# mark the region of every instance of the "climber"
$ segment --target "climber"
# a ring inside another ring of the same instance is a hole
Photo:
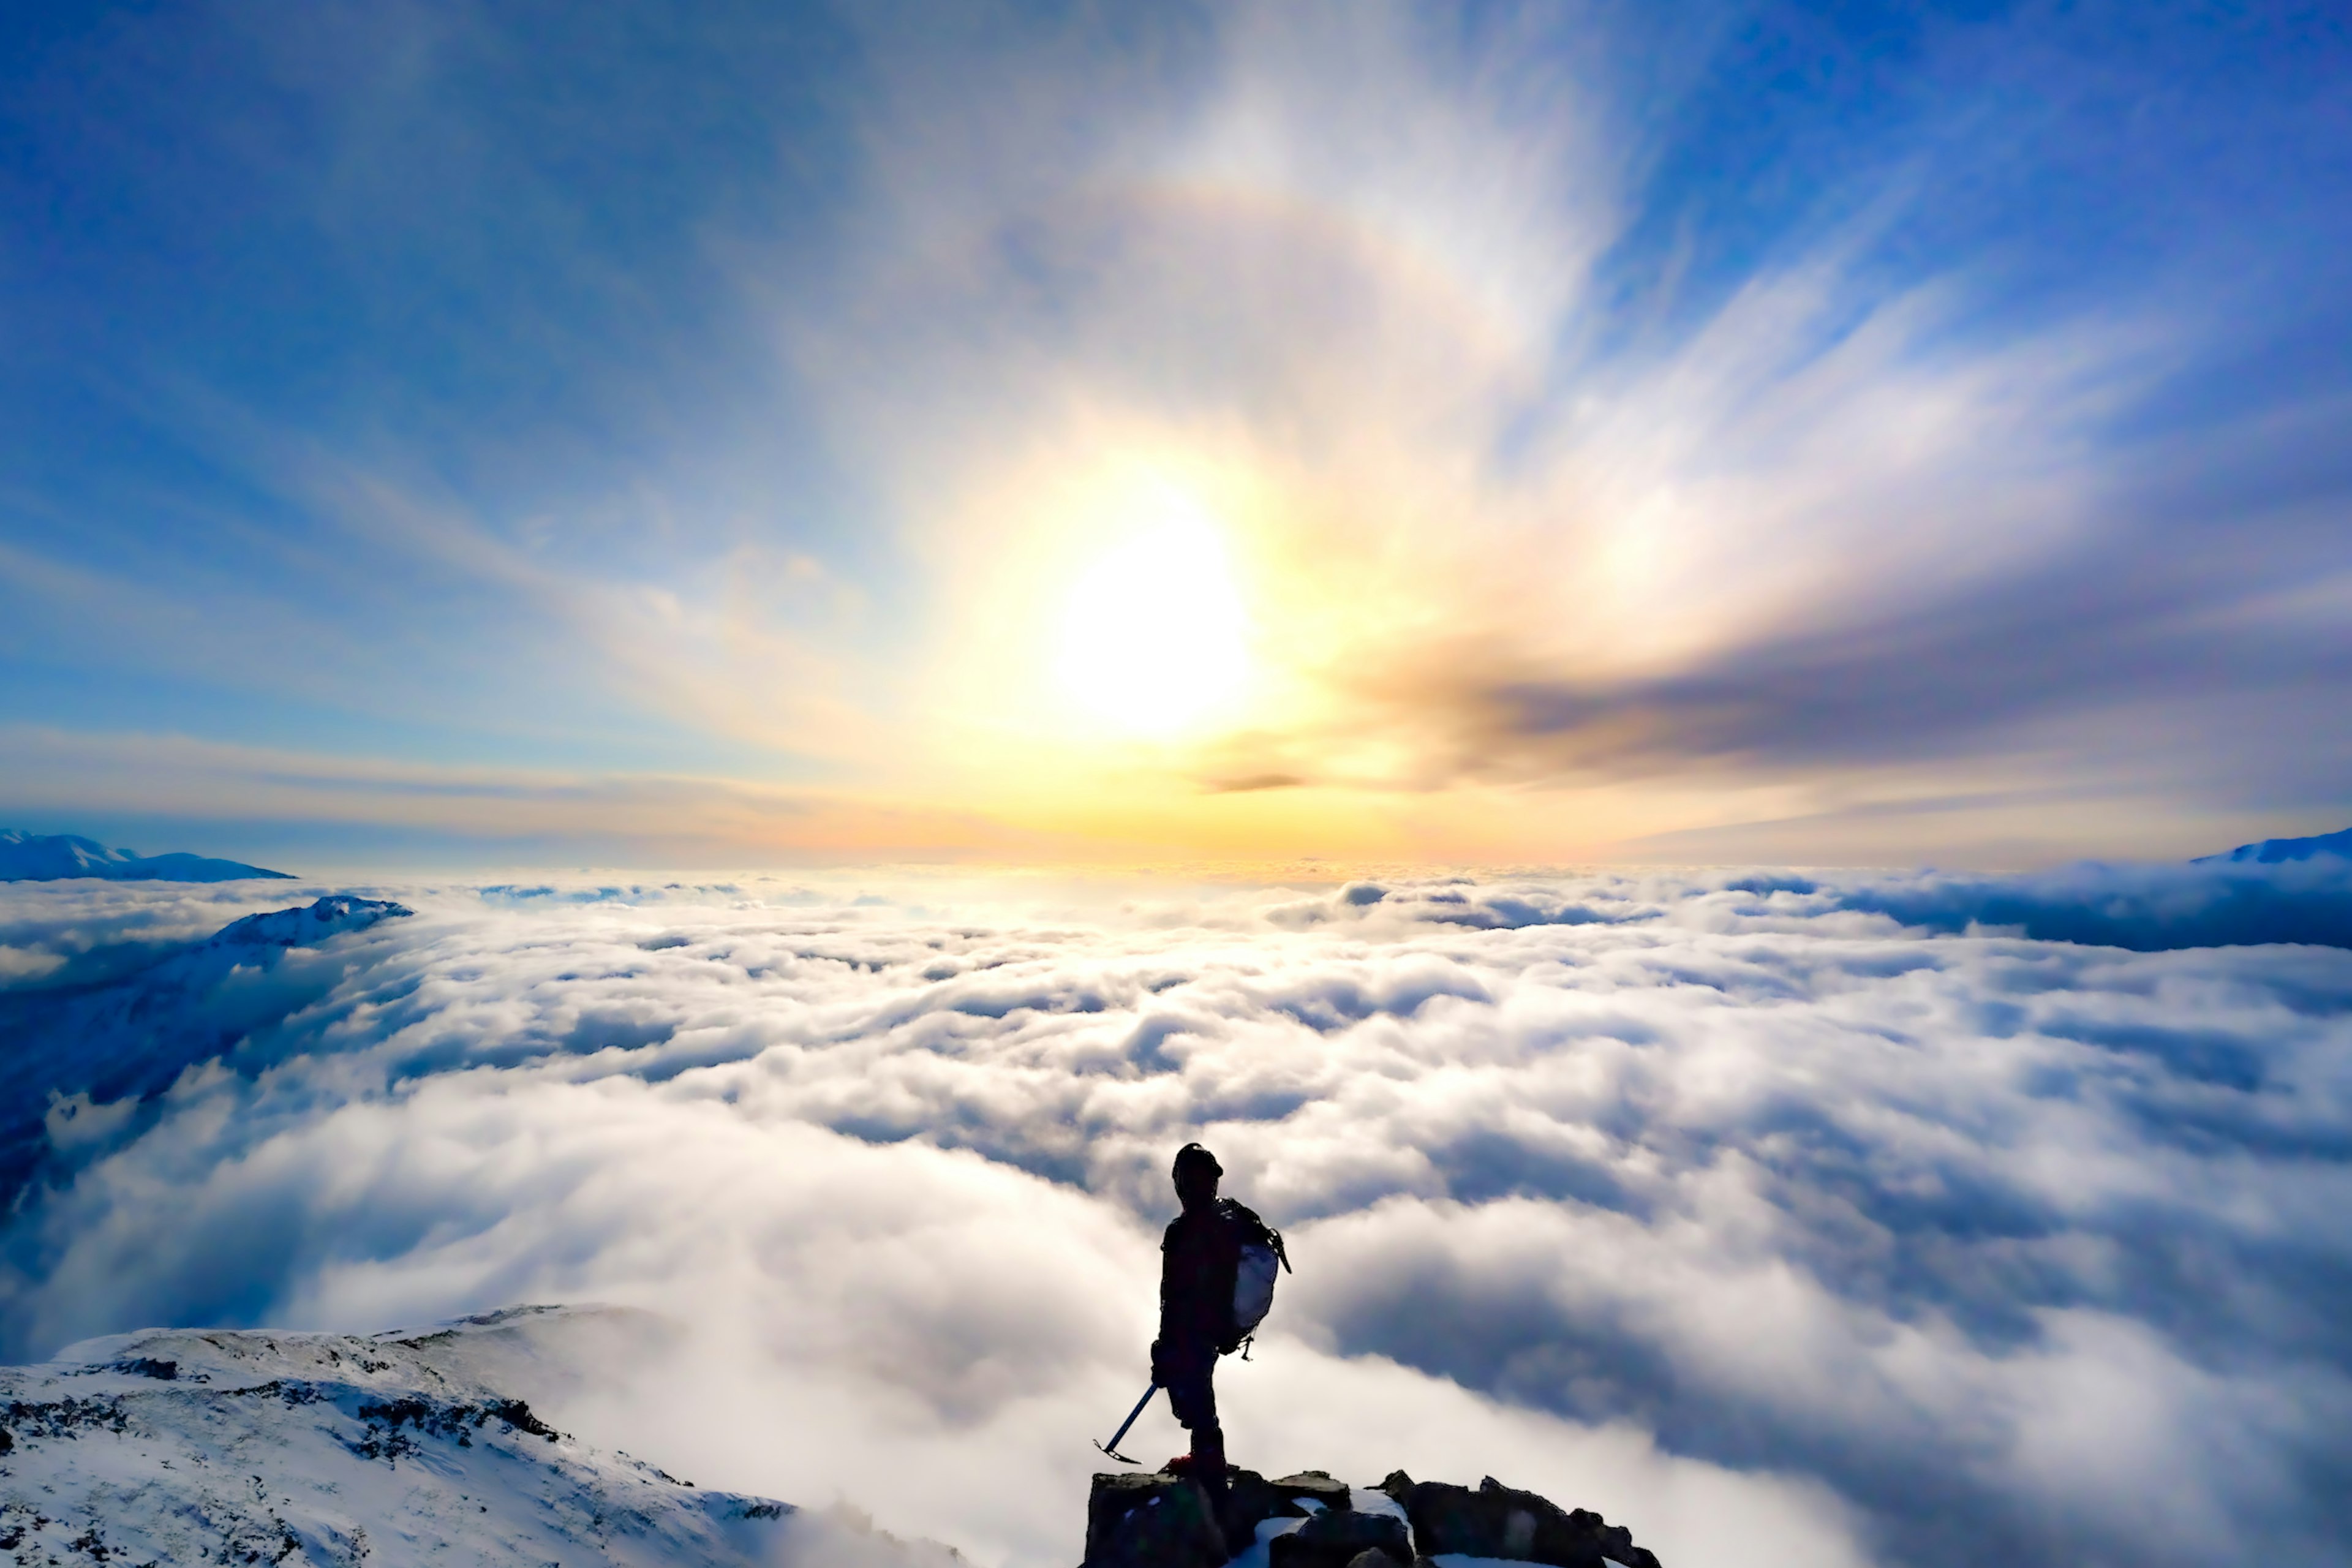
[[[1213,1379],[1217,1357],[1239,1344],[1233,1306],[1241,1250],[1238,1237],[1217,1199],[1222,1169],[1211,1151],[1194,1142],[1184,1146],[1175,1156],[1171,1175],[1182,1210],[1163,1233],[1160,1331],[1150,1352],[1153,1381],[1168,1391],[1171,1411],[1192,1436],[1191,1453],[1168,1464],[1169,1472],[1192,1476],[1215,1494],[1223,1489],[1225,1475],[1223,1439],[1218,1418]]]

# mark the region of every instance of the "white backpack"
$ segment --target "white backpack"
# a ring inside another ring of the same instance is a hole
[[[1221,1206],[1225,1220],[1235,1235],[1238,1255],[1233,1310],[1235,1345],[1242,1346],[1246,1359],[1246,1344],[1270,1310],[1278,1272],[1290,1270],[1282,1237],[1253,1211],[1234,1201],[1225,1200]]]

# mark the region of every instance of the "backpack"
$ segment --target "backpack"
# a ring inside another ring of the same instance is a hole
[[[1247,1360],[1246,1347],[1271,1308],[1277,1272],[1291,1270],[1280,1235],[1246,1206],[1230,1199],[1220,1202],[1220,1212],[1236,1248],[1238,1258],[1233,1307],[1234,1333],[1229,1342],[1220,1348],[1228,1353],[1238,1347]]]

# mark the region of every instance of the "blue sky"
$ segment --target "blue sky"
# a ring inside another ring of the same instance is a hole
[[[2352,665],[2352,132],[2346,22],[2324,6],[634,7],[37,7],[0,48],[0,804],[23,826],[137,835],[141,849],[666,860],[1150,856],[2031,861],[2181,851],[2343,825],[2352,752],[2334,722]]]

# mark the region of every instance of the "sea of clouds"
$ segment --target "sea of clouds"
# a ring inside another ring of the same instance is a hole
[[[558,1422],[706,1484],[856,1508],[995,1563],[1066,1564],[1076,1556],[1093,1449],[1143,1387],[1169,1155],[1194,1137],[1218,1151],[1234,1193],[1286,1230],[1297,1268],[1253,1356],[1220,1377],[1234,1452],[1253,1468],[1501,1480],[1606,1513],[1674,1564],[2338,1563],[2352,1522],[2352,867],[2081,868],[2032,878],[1712,872],[1360,881],[1327,887],[872,877],[319,889],[27,884],[0,888],[0,1012],[19,1190],[0,1245],[0,1352],[23,1361],[90,1335],[163,1323],[384,1328],[526,1301],[614,1301],[655,1310],[681,1329],[577,1369]],[[236,916],[332,889],[397,899],[415,912],[313,947],[211,959],[186,948]],[[1162,1405],[1129,1442],[1151,1460],[1183,1445]]]

